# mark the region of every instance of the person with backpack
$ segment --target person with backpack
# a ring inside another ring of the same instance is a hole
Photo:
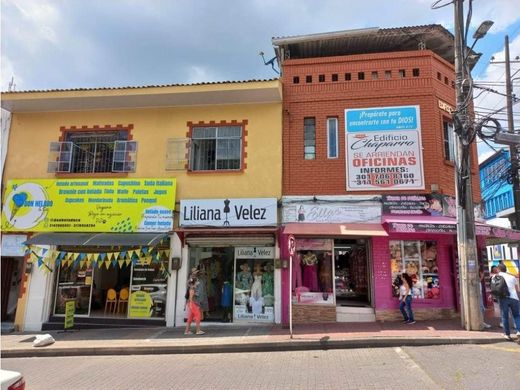
[[[507,268],[504,263],[499,263],[498,266],[499,273],[494,275],[491,280],[490,285],[491,292],[499,301],[500,308],[504,333],[504,337],[508,340],[512,340],[510,333],[509,316],[509,312],[510,310],[517,330],[516,336],[520,339],[520,303],[519,296],[520,288],[517,278],[507,272]]]

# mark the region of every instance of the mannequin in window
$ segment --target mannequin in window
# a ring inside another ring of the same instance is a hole
[[[263,276],[262,267],[260,263],[256,263],[254,266],[253,281],[253,283],[251,287],[251,296],[257,296],[262,297],[262,278]]]
[[[303,271],[303,285],[308,288],[313,292],[319,291],[318,286],[317,268],[318,260],[317,256],[311,251],[307,251],[302,257]]]
[[[319,270],[319,278],[321,289],[321,291],[326,292],[332,292],[332,268],[331,253],[327,252],[324,256],[324,258],[320,265]]]
[[[241,271],[236,274],[235,289],[235,300],[236,304],[243,305],[247,305],[248,299],[250,296],[250,292],[251,286],[253,282],[253,278],[248,263],[244,262],[240,267]]]
[[[274,285],[273,268],[273,264],[269,262],[265,264],[264,269],[262,288],[262,293],[264,300],[265,306],[273,306],[274,302]]]

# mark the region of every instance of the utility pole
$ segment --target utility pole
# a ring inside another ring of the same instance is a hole
[[[470,160],[472,121],[468,114],[472,80],[467,61],[467,45],[465,41],[463,11],[463,0],[454,0],[455,53],[456,91],[456,110],[454,114],[454,121],[456,137],[455,160],[455,171],[457,210],[457,237],[461,300],[461,324],[467,330],[481,330],[483,321],[480,309],[480,282],[477,257],[473,197]]]
[[[514,229],[520,230],[520,187],[518,145],[510,144],[510,155],[512,175],[513,196],[514,204],[514,211],[513,215],[510,219],[511,224]],[[508,133],[515,133],[513,117],[513,107],[512,84],[510,66],[509,39],[508,34],[505,37],[505,66],[507,110],[508,126]]]

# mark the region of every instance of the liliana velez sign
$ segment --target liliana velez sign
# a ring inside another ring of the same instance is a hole
[[[180,211],[180,226],[185,227],[192,226],[205,227],[203,226],[218,227],[241,227],[264,226],[277,226],[277,198],[240,198],[238,199],[214,199],[192,200],[181,200]]]

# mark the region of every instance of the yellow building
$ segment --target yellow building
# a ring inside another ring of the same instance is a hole
[[[282,190],[282,98],[279,80],[264,80],[150,87],[11,92],[2,94],[2,108],[11,113],[8,150],[3,173],[4,200],[2,218],[3,240],[20,242],[20,236],[28,237],[29,248],[23,252],[26,261],[34,261],[34,268],[26,270],[18,304],[16,323],[20,329],[33,330],[63,324],[66,301],[75,300],[75,321],[106,322],[129,321],[182,326],[186,279],[193,267],[203,270],[199,279],[206,286],[203,308],[210,320],[280,322],[279,269],[275,267],[278,214],[277,204]],[[267,279],[267,289],[259,289],[258,278]]]

